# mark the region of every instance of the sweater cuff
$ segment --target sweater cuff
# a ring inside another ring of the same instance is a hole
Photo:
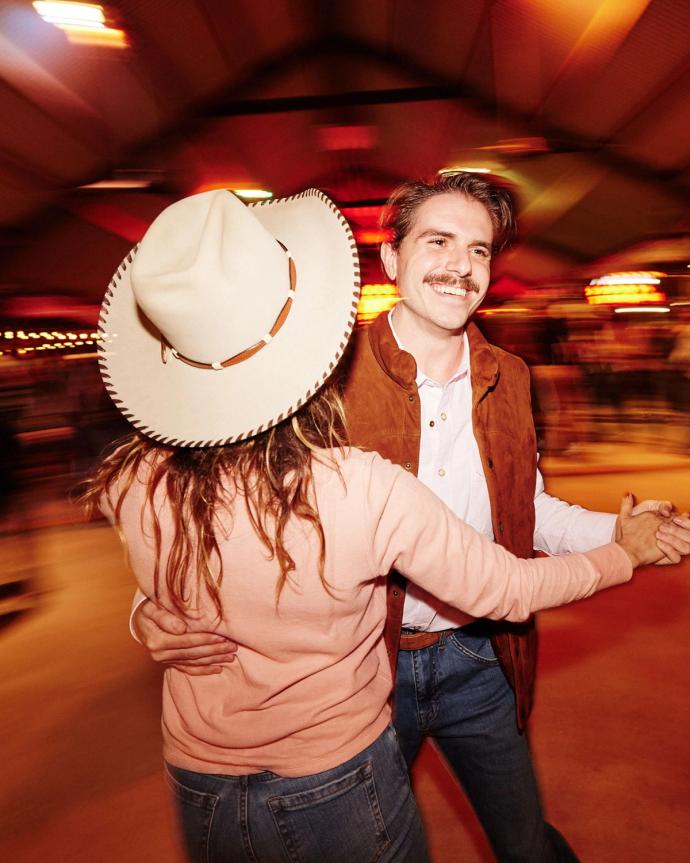
[[[586,557],[591,561],[600,574],[599,590],[612,586],[625,583],[632,579],[633,571],[632,562],[622,547],[614,542],[612,542],[585,553]]]

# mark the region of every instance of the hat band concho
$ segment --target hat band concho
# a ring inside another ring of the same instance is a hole
[[[196,368],[219,371],[238,364],[251,358],[272,341],[287,320],[295,296],[297,280],[295,262],[291,256],[288,260],[290,287],[287,298],[269,332],[253,345],[225,360],[211,363],[200,362],[180,354],[161,334],[161,359],[163,363],[167,363],[168,350],[177,360]],[[285,246],[278,241],[285,250]]]

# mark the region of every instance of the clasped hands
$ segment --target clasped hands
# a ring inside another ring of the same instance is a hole
[[[690,553],[690,517],[687,512],[681,513],[676,512],[671,502],[667,500],[646,500],[635,506],[632,494],[628,493],[623,500],[620,513],[617,518],[614,539],[620,541],[623,531],[623,527],[627,520],[633,519],[646,513],[654,513],[657,517],[656,543],[659,550],[663,553],[663,557],[654,561],[655,565],[667,565],[679,563],[684,556]]]

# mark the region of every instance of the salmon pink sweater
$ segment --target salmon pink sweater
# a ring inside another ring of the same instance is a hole
[[[525,620],[531,612],[586,597],[603,588],[630,580],[633,571],[627,553],[613,543],[587,553],[522,561],[467,526],[411,474],[376,455],[353,449],[345,456],[333,451],[314,463],[315,496],[326,539],[325,588],[318,576],[318,543],[312,529],[296,520],[287,527],[287,545],[296,565],[276,604],[275,591],[279,570],[254,532],[241,497],[235,499],[232,513],[218,513],[223,572],[221,590],[223,617],[219,620],[204,590],[197,591],[194,577],[189,578],[192,601],[199,611],[189,615],[191,627],[220,632],[238,644],[237,658],[216,676],[191,676],[170,667],[165,672],[162,719],[165,757],[173,765],[194,771],[238,775],[267,770],[288,777],[320,772],[345,762],[373,742],[390,721],[391,672],[382,637],[386,609],[386,575],[393,567],[443,601],[479,618]],[[144,470],[126,496],[120,519],[131,565],[142,591],[153,598],[154,547],[149,515],[141,520],[146,478]],[[156,501],[163,533],[162,573],[171,540],[172,520],[165,498]],[[173,610],[163,583],[157,602]],[[340,474],[327,463],[329,457],[339,466]]]

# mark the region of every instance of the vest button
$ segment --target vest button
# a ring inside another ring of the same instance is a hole
[[[414,400],[414,396],[411,392],[409,395],[408,393],[408,400],[411,402],[415,401]]]
[[[392,592],[392,594],[394,597],[398,597],[400,595],[400,591],[398,589],[394,589]]]
[[[498,525],[499,533],[503,534],[504,532],[504,524],[502,520],[500,520]]]
[[[493,460],[490,456],[487,460],[487,464],[489,468],[489,469],[493,470]]]

